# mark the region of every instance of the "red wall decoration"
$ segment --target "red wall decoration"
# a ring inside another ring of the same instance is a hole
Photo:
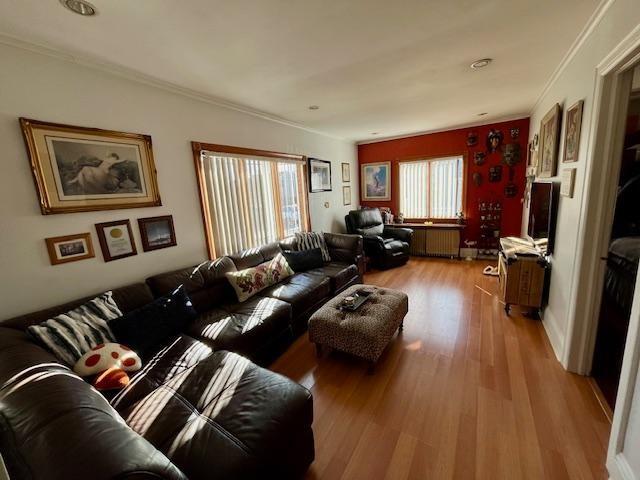
[[[391,161],[391,201],[383,202],[361,201],[362,206],[379,207],[389,207],[397,216],[399,199],[397,180],[399,172],[399,162],[403,160],[465,154],[466,186],[465,216],[467,225],[462,239],[479,240],[480,223],[478,206],[480,202],[500,202],[502,206],[502,227],[501,236],[521,236],[522,200],[524,195],[526,166],[529,130],[529,118],[511,121],[491,124],[359,145],[358,150],[358,165],[375,162]],[[504,193],[505,187],[509,182],[509,167],[502,162],[502,150],[507,143],[519,143],[521,161],[513,167],[513,181],[517,189],[515,197],[507,198]],[[491,154],[487,147],[487,137],[491,129],[501,131],[503,135],[502,147]],[[502,165],[502,180],[494,183],[489,182],[489,168]],[[476,166],[473,161],[475,152],[486,152],[484,165]],[[477,145],[467,147],[467,137],[470,132],[477,134]],[[473,175],[476,171],[482,175],[482,183],[479,187],[474,184]],[[512,138],[511,129],[518,129],[517,138]]]

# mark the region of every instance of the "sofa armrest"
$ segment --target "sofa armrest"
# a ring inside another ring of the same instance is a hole
[[[357,257],[363,254],[363,237],[360,235],[331,233],[324,233],[324,237],[330,256],[333,261],[337,261],[357,264]]]
[[[409,228],[404,228],[392,227],[384,226],[383,236],[386,238],[394,238],[405,242],[410,243],[413,235],[413,230]]]

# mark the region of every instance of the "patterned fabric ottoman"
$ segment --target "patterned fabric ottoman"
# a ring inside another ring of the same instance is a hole
[[[378,359],[393,336],[396,330],[402,330],[404,317],[408,310],[408,297],[405,293],[390,289],[368,285],[353,285],[328,302],[312,315],[309,321],[309,339],[316,344],[319,356],[324,345],[362,358],[370,362],[372,367]],[[340,311],[339,306],[344,297],[352,295],[359,289],[374,290],[369,299],[356,311]]]

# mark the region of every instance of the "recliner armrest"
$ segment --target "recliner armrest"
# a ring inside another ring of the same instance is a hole
[[[367,255],[371,256],[371,254],[379,253],[384,251],[384,240],[382,236],[376,235],[364,235],[363,238],[364,250],[367,254]]]
[[[413,230],[409,228],[404,228],[384,226],[383,236],[386,238],[394,238],[405,242],[410,243],[413,235]]]

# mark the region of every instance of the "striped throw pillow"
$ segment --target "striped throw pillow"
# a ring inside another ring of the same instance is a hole
[[[298,251],[311,250],[309,249],[320,248],[322,253],[323,261],[330,262],[331,260],[327,246],[325,242],[323,233],[313,232],[300,232],[295,234],[296,243]]]
[[[28,328],[28,332],[38,341],[51,351],[57,358],[68,366],[73,367],[80,357],[97,345],[116,341],[107,321],[121,317],[122,313],[113,299],[111,290],[70,311]]]

